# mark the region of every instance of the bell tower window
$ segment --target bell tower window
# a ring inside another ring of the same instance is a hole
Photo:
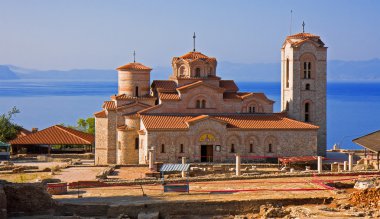
[[[289,88],[289,59],[287,59],[286,62],[286,88]]]
[[[303,68],[304,72],[304,79],[310,79],[311,77],[311,62],[304,62]]]
[[[201,102],[202,101],[198,100],[196,102],[196,107],[197,109],[201,108]]]
[[[304,121],[306,122],[310,122],[310,103],[305,103],[304,108],[305,113],[304,117],[305,115]]]
[[[310,84],[306,84],[305,86],[305,90],[310,90]]]
[[[195,73],[195,77],[201,77],[201,69],[200,68],[196,68]]]

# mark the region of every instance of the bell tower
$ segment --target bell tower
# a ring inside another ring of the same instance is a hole
[[[325,156],[326,152],[326,71],[327,48],[318,35],[302,32],[294,35],[288,36],[283,44],[281,51],[281,110],[287,113],[288,117],[294,119],[319,126],[317,140],[318,155]]]

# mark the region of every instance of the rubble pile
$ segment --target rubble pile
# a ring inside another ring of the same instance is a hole
[[[350,194],[349,200],[351,203],[360,207],[380,207],[380,188],[369,188],[367,189],[356,191]]]
[[[263,218],[282,218],[290,214],[290,211],[285,209],[284,207],[276,207],[270,204],[266,205],[264,205],[260,206],[260,213],[259,213],[262,217]]]

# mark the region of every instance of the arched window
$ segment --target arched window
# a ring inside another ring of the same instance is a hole
[[[256,111],[256,110],[255,106],[249,106],[248,111],[250,113],[255,113]]]
[[[230,154],[231,153],[235,153],[235,148],[234,144],[231,144]]]
[[[285,78],[286,82],[286,88],[289,88],[289,59],[287,59],[286,62],[286,80]]]
[[[201,108],[206,108],[206,100],[202,100],[201,103]]]
[[[139,138],[135,138],[135,149],[138,150],[139,148]]]
[[[310,79],[311,77],[311,62],[304,62],[303,65],[304,79]]]
[[[182,144],[180,144],[180,153],[184,153],[184,145]]]
[[[310,111],[309,113],[310,109],[309,110],[310,106],[310,103],[305,103],[304,108],[305,115],[303,116],[305,116],[304,120],[305,122],[309,122],[310,120]]]
[[[165,153],[165,144],[162,144],[161,147],[161,153]]]
[[[305,86],[306,91],[307,90],[310,90],[310,84],[308,82]]]
[[[196,108],[199,108],[197,109],[201,108],[201,102],[202,101],[198,100],[196,102]]]
[[[200,68],[196,68],[195,75],[195,77],[201,77],[201,69]]]
[[[252,153],[254,152],[253,143],[250,143],[249,148],[249,152]]]
[[[271,153],[273,152],[272,144],[270,142],[268,145],[268,152]]]
[[[139,90],[137,85],[135,88],[135,96],[138,97],[139,95]]]

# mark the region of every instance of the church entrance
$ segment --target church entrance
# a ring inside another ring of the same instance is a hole
[[[201,145],[201,162],[213,162],[213,145]]]

